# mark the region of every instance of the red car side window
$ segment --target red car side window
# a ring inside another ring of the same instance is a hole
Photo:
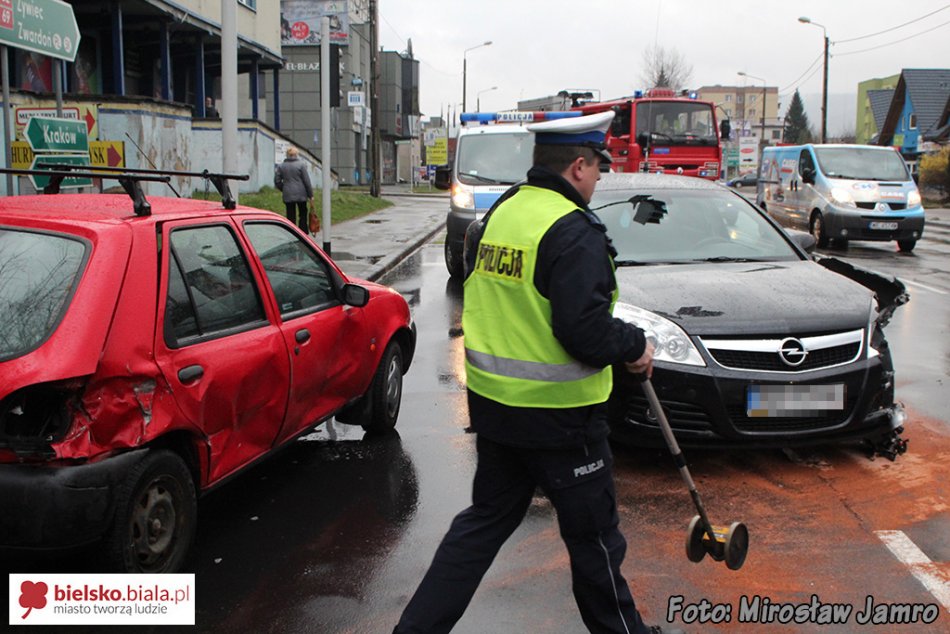
[[[227,334],[231,330],[266,321],[263,307],[246,260],[229,228],[223,225],[175,229],[171,234],[171,260],[169,264],[169,281],[166,308],[166,338],[169,344],[179,344],[191,337],[205,337],[216,333]]]
[[[334,305],[338,303],[332,277],[328,267],[314,250],[308,246],[300,237],[288,229],[276,223],[249,223],[245,225],[246,233],[263,265],[282,315]]]

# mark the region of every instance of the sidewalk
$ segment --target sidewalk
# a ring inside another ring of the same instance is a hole
[[[449,205],[448,194],[416,196],[384,191],[382,197],[393,202],[393,206],[364,216],[335,225],[330,228],[330,256],[347,275],[371,281],[375,281],[393,268],[410,253],[444,229]],[[324,233],[320,232],[315,238],[315,242],[323,248]]]

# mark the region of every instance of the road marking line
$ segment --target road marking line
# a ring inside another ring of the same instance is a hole
[[[914,281],[904,278],[903,281],[907,284],[921,288],[939,294],[943,295],[947,295],[947,292],[933,287],[928,286],[919,282]]]
[[[884,543],[896,558],[906,566],[917,580],[941,603],[946,610],[950,611],[950,584],[942,578],[938,568],[902,531],[894,530],[882,530],[874,532]]]

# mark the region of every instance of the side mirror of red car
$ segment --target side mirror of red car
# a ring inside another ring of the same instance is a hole
[[[363,307],[369,302],[369,291],[364,287],[354,284],[348,283],[343,286],[343,300],[346,305],[357,307]]]

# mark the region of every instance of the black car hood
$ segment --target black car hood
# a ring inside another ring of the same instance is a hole
[[[634,266],[617,268],[620,301],[649,310],[675,322],[692,335],[792,335],[849,330],[867,327],[874,295],[869,289],[811,261],[788,262],[712,263]]]

